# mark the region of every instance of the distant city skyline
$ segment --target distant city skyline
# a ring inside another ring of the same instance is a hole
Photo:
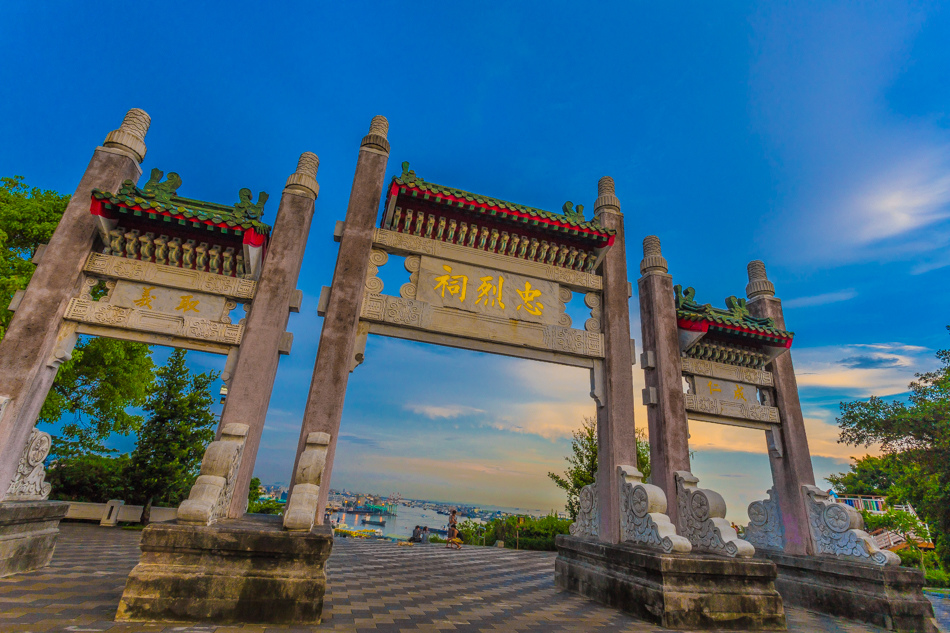
[[[696,287],[696,300],[723,307],[725,296],[744,295],[746,262],[763,258],[785,311],[818,485],[870,449],[837,444],[838,402],[873,395],[903,397],[915,373],[936,367],[935,350],[949,347],[950,294],[943,292],[950,263],[950,67],[950,10],[943,3],[739,3],[679,6],[615,2],[585,12],[568,3],[517,3],[474,11],[449,3],[422,3],[404,11],[381,5],[233,2],[226,11],[196,3],[165,12],[146,5],[104,4],[95,12],[80,4],[6,3],[0,10],[0,53],[9,61],[8,99],[0,100],[0,176],[23,175],[30,186],[72,193],[93,150],[133,106],[152,115],[143,168],[179,172],[183,197],[231,204],[242,186],[272,194],[263,219],[274,221],[279,193],[303,150],[320,155],[320,190],[300,282],[304,307],[289,318],[294,350],[281,361],[255,474],[265,481],[289,481],[321,324],[315,308],[321,287],[329,285],[337,253],[332,231],[346,209],[359,142],[375,114],[389,117],[390,176],[406,161],[425,180],[553,211],[569,200],[592,211],[599,177],[612,175],[625,218],[630,278],[638,278],[642,237],[658,234],[675,283]],[[371,336],[363,363],[351,375],[331,485],[511,507],[564,509],[564,497],[546,475],[563,470],[572,432],[593,410],[586,371]],[[771,483],[763,432],[693,423],[694,474],[728,501],[728,518],[744,524],[747,503],[764,497]],[[105,16],[130,26],[121,51],[101,39]],[[646,428],[642,370],[635,366],[635,425]],[[393,257],[380,275],[390,292],[409,276]],[[221,371],[224,358],[189,352],[190,367]],[[631,300],[631,337],[641,340],[637,296]],[[110,445],[128,451],[135,440],[116,437]],[[583,314],[576,296],[567,312]]]

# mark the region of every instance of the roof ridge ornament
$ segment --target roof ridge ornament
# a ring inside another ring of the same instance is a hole
[[[182,185],[182,180],[176,172],[170,172],[165,182],[160,182],[164,176],[164,172],[160,169],[156,167],[151,170],[149,179],[143,187],[141,191],[143,197],[154,199],[163,203],[170,203],[172,197],[177,195],[177,189]]]
[[[258,219],[263,216],[263,208],[269,197],[267,193],[262,191],[258,195],[258,199],[256,204],[251,202],[252,196],[252,190],[248,188],[243,188],[239,190],[239,197],[240,201],[234,205],[235,212],[244,215],[253,219]]]
[[[583,212],[584,206],[579,204],[575,207],[571,201],[566,201],[562,207],[562,212],[569,221],[580,223],[587,222]]]

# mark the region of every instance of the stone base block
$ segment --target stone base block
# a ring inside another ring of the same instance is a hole
[[[793,556],[780,553],[760,552],[761,556],[769,559],[777,565],[778,575],[775,583],[786,603],[819,612],[865,622],[891,630],[900,631],[938,633],[932,603],[923,595],[924,575],[918,570],[901,567],[869,565],[848,562],[828,557]]]
[[[59,524],[69,508],[69,503],[57,501],[8,501],[0,503],[0,577],[16,573],[38,569],[46,566],[52,558],[59,529]]]
[[[786,630],[786,622],[782,599],[775,587],[776,568],[769,561],[753,559],[737,559],[701,554],[665,554],[630,544],[613,545],[596,541],[561,535],[557,539],[558,556],[555,565],[555,582],[559,589],[572,591],[611,607],[617,608],[664,627],[681,629]]]
[[[221,521],[211,526],[194,526],[171,523],[149,525],[142,534],[140,563],[130,573],[116,616],[116,621],[161,621],[283,624],[318,624],[321,620],[326,582],[325,565],[331,551],[333,536],[329,525],[319,525],[309,532],[289,532],[282,530],[281,516],[249,515],[242,519]]]

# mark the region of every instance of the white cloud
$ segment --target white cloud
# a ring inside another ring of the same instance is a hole
[[[437,405],[407,404],[404,408],[408,410],[431,419],[453,419],[465,415],[484,414],[484,410],[472,407],[455,405],[441,406]]]
[[[892,395],[906,392],[908,384],[913,380],[915,372],[929,370],[934,363],[932,351],[926,348],[898,343],[880,343],[798,349],[795,353],[796,376],[799,387],[835,388],[859,397]]]
[[[787,308],[811,307],[846,301],[856,297],[858,293],[853,288],[847,290],[810,296],[794,298],[789,300],[783,300],[783,305]]]

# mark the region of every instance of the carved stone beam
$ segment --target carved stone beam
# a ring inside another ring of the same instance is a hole
[[[283,522],[284,529],[292,531],[310,531],[315,524],[322,524],[322,517],[317,516],[320,486],[326,462],[326,457],[330,442],[330,434],[323,432],[313,432],[308,435],[305,449],[298,460],[293,490],[284,515]]]
[[[249,425],[234,423],[223,426],[221,439],[210,443],[204,455],[199,476],[191,490],[188,498],[179,505],[177,516],[178,523],[192,525],[210,525],[221,519],[226,518],[234,492],[235,478],[240,466]]]
[[[632,466],[622,465],[617,467],[620,483],[620,517],[621,541],[628,542],[669,553],[689,553],[692,548],[690,541],[683,536],[677,535],[675,527],[667,515],[667,501],[665,493],[657,486],[644,483],[642,473]]]

